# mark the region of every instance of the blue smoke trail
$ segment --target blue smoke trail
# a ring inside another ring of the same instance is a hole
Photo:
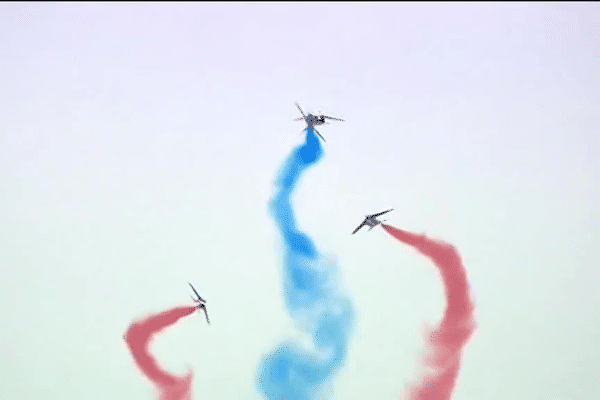
[[[326,383],[330,383],[332,376],[344,362],[346,356],[348,339],[354,319],[354,310],[351,301],[340,293],[336,268],[333,262],[319,254],[310,238],[297,229],[290,198],[302,172],[321,158],[322,150],[320,143],[312,128],[308,128],[305,144],[296,148],[284,164],[277,184],[278,191],[270,204],[270,210],[283,236],[285,253],[283,266],[284,292],[286,305],[290,314],[301,330],[311,337],[312,349],[304,349],[291,342],[283,343],[262,360],[258,380],[259,389],[267,400],[285,399],[290,400],[313,400],[321,397]]]

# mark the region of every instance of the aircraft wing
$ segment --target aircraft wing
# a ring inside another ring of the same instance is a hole
[[[337,118],[324,115],[323,116],[324,118],[333,120],[342,121],[346,121],[343,119]]]
[[[296,107],[297,106],[301,113],[303,117],[304,120],[306,117],[304,113],[300,107],[298,103],[295,103]]]
[[[394,209],[388,209],[390,210],[386,210],[386,211],[371,215],[370,217],[377,217],[384,214],[389,212],[393,210]]]
[[[326,142],[325,138],[314,128],[314,125],[311,129],[325,142]],[[301,133],[306,132],[308,132],[309,127],[308,126],[302,131],[301,132]]]
[[[191,283],[188,282],[190,286],[194,292],[197,296],[199,301],[206,302],[203,298],[202,300],[202,298],[191,284]]]
[[[206,317],[207,323],[210,324],[209,318],[207,312],[206,307],[202,307]]]
[[[326,142],[325,138],[313,127],[313,129],[324,142]]]
[[[364,221],[351,233],[354,234],[364,226],[365,226],[366,218],[365,221]]]

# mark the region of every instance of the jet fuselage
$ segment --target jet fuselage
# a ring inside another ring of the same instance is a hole
[[[322,125],[325,124],[325,120],[324,116],[316,116],[312,114],[308,114],[306,117],[306,121],[309,125],[314,126]]]
[[[381,222],[382,221],[378,221],[375,217],[368,217],[365,222],[365,224],[371,227],[371,229],[376,226],[380,224]]]

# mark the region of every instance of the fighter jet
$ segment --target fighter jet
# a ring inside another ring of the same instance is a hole
[[[313,129],[325,143],[326,141],[324,138],[314,127],[320,125],[327,124],[326,119],[331,120],[344,121],[344,119],[337,118],[328,116],[322,114],[316,115],[311,114],[305,115],[298,103],[295,103],[303,116],[293,120],[298,121],[302,120],[306,121],[308,126],[303,131],[307,131],[309,127]]]
[[[369,232],[374,226],[380,225],[382,221],[377,220],[376,217],[380,216],[393,210],[394,209],[390,209],[376,214],[371,215],[367,215],[365,219],[352,233],[353,234],[354,234],[365,225],[370,226]]]
[[[210,324],[209,319],[207,314],[206,305],[205,306],[206,301],[203,299],[201,297],[192,285],[192,284],[188,282],[190,286],[198,298],[199,299],[195,299],[191,296],[194,301],[199,304],[196,307],[199,309],[203,309],[204,312],[206,317],[207,323]]]

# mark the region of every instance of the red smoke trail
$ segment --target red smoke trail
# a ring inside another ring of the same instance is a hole
[[[129,327],[124,337],[126,342],[129,347],[136,364],[140,368],[142,372],[159,390],[159,400],[192,400],[191,395],[191,386],[193,374],[191,370],[183,377],[175,376],[161,369],[154,358],[149,351],[149,345],[154,335],[158,333],[166,327],[175,323],[181,318],[191,314],[196,311],[197,307],[178,307],[150,316],[143,320],[132,323]]]
[[[431,259],[439,270],[445,287],[447,305],[443,319],[435,329],[430,332],[428,338],[430,342],[424,363],[428,370],[422,377],[420,383],[411,387],[409,391],[409,399],[414,400],[449,400],[455,386],[460,366],[461,356],[461,350],[475,329],[476,325],[473,314],[474,305],[469,295],[469,287],[465,270],[462,264],[460,257],[454,247],[448,244],[427,238],[423,235],[417,235],[383,224],[383,228],[395,238],[413,247],[421,253]]]

